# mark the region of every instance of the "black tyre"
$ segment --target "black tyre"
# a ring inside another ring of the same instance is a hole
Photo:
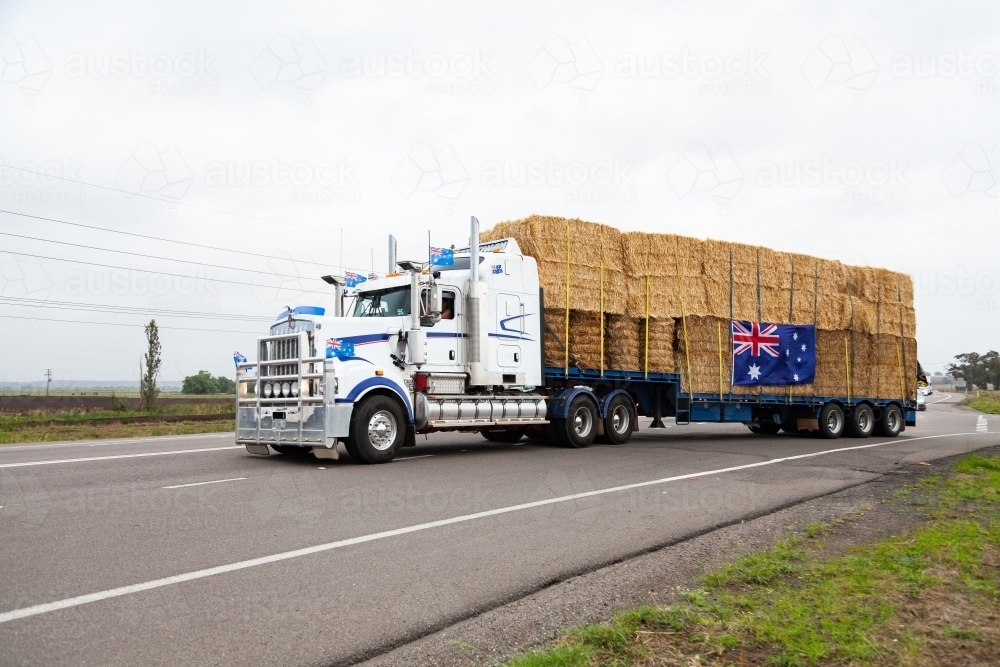
[[[866,438],[872,435],[875,427],[875,419],[873,410],[868,404],[862,404],[855,407],[848,416],[846,426],[846,434],[851,437],[860,438]]]
[[[780,430],[788,434],[797,435],[801,433],[797,427],[797,419],[792,419],[791,421],[783,422],[780,426]]]
[[[280,454],[293,458],[312,458],[312,449],[309,447],[305,447],[289,445],[270,445],[274,450]]]
[[[520,429],[514,429],[494,431],[485,428],[480,430],[480,434],[489,441],[503,443],[515,443],[521,440],[527,431]]]
[[[845,416],[842,408],[837,403],[826,403],[820,412],[819,419],[819,437],[827,439],[834,439],[838,438],[843,434],[845,427]]]
[[[350,427],[350,434],[344,445],[353,460],[359,463],[387,463],[395,457],[404,442],[407,423],[404,411],[396,401],[384,395],[376,395],[363,399],[353,412]]]
[[[902,412],[898,405],[889,405],[883,409],[880,418],[876,420],[874,430],[875,434],[881,437],[896,437],[903,429],[904,421]]]
[[[552,425],[559,441],[564,447],[579,448],[587,447],[593,443],[596,437],[598,414],[596,403],[586,394],[577,395],[571,402],[567,412],[567,418],[552,420]]]
[[[779,424],[773,423],[761,423],[759,424],[749,424],[748,426],[751,432],[761,435],[776,435],[781,428]]]
[[[606,411],[607,415],[603,420],[604,434],[596,437],[597,441],[608,444],[624,444],[630,439],[637,417],[631,400],[624,395],[618,394],[608,403]]]

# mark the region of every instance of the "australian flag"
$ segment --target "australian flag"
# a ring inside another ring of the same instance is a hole
[[[451,248],[442,248],[430,247],[430,257],[432,265],[441,266],[454,266],[454,250]]]
[[[733,347],[733,365],[732,384],[738,386],[781,386],[814,383],[816,359],[815,344],[815,325],[788,325],[733,320],[732,325]]]
[[[359,274],[352,272],[345,272],[345,283],[348,288],[352,288],[366,281],[365,277]]]
[[[238,365],[238,364],[247,362],[247,358],[243,355],[238,352],[239,351],[234,351],[233,355],[234,363]]]
[[[354,343],[349,341],[338,339],[328,339],[326,342],[326,358],[336,358],[343,360],[354,357],[355,351]]]

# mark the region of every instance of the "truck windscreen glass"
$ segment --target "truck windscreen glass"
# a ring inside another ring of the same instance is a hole
[[[401,287],[392,289],[373,292],[358,293],[353,312],[353,317],[387,317],[406,316],[410,315],[410,287]]]

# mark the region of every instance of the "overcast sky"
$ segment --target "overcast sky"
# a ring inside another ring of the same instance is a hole
[[[919,357],[929,371],[941,370],[955,353],[1000,348],[1000,218],[998,214],[1000,167],[1000,5],[989,3],[743,3],[442,3],[417,10],[412,3],[151,3],[139,10],[133,2],[46,3],[1,2],[0,154],[0,173],[0,209],[61,222],[0,213],[0,381],[39,381],[48,367],[61,380],[135,380],[144,343],[141,325],[153,314],[163,328],[164,379],[177,380],[200,369],[231,376],[233,349],[251,354],[254,340],[285,305],[331,304],[319,276],[340,266],[384,270],[387,233],[401,238],[401,257],[425,258],[428,229],[436,246],[466,242],[469,214],[486,225],[535,213],[580,217],[621,227],[748,242],[907,272],[916,279]],[[232,250],[227,252],[96,230],[92,226]],[[170,261],[78,246],[184,260]]]

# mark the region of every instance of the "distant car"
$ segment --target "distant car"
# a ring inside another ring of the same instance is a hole
[[[926,410],[926,401],[924,393],[923,388],[919,388],[917,392],[917,398],[916,396],[917,406],[917,410],[922,411]]]
[[[933,386],[931,385],[929,383],[925,389],[925,393],[926,395],[930,395],[934,393]]]

